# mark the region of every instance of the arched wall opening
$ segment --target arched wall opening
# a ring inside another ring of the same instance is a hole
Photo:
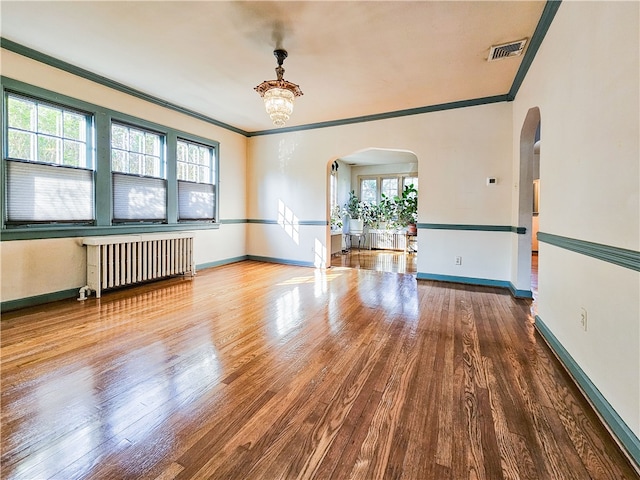
[[[520,290],[531,290],[533,240],[534,192],[534,179],[539,179],[539,160],[535,151],[536,142],[540,140],[540,130],[541,120],[539,107],[532,107],[528,112],[523,123],[520,139],[519,186],[518,217],[518,225],[526,228],[525,234],[518,235],[516,287]]]
[[[416,154],[409,150],[369,147],[329,159],[326,168],[327,175],[326,190],[327,239],[328,253],[327,267],[331,265],[331,256],[344,248],[344,238],[332,228],[332,206],[337,205],[340,211],[349,198],[349,192],[354,190],[359,197],[359,189],[358,178],[361,174],[381,177],[397,175],[403,178],[415,177],[417,184],[418,168],[418,159]],[[401,193],[402,185],[401,180],[398,193]]]

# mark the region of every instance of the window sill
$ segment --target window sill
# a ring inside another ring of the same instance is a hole
[[[163,232],[172,231],[187,231],[200,230],[219,229],[221,223],[185,223],[176,224],[155,224],[133,225],[93,226],[62,226],[58,225],[52,226],[38,226],[18,228],[3,229],[0,235],[0,241],[25,240],[97,236]]]

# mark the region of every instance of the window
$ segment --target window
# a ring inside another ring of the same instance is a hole
[[[398,177],[392,178],[381,178],[381,194],[385,194],[388,198],[392,199],[398,195]]]
[[[180,230],[180,225],[190,221],[189,229],[218,229],[219,196],[218,179],[219,145],[216,141],[116,111],[2,76],[0,83],[2,94],[1,130],[2,154],[0,167],[1,223],[2,240],[72,237]]]
[[[114,123],[112,125],[111,151],[112,155],[112,171],[136,175],[141,175],[151,177],[162,178],[161,161],[161,136],[156,133],[120,124]]]
[[[418,178],[416,174],[387,174],[383,176],[365,176],[359,177],[360,190],[359,197],[361,201],[372,203],[380,203],[383,194],[388,198],[392,199],[397,196],[401,196],[404,187],[413,184],[416,191],[418,186]]]
[[[407,186],[412,185],[417,191],[418,189],[418,177],[416,176],[405,176],[407,177],[403,177],[403,188]]]
[[[370,203],[377,203],[378,197],[377,178],[364,178],[360,180],[360,201]]]
[[[215,151],[213,147],[178,139],[177,144],[177,169],[178,191],[178,221],[215,221],[215,182],[214,159]]]
[[[111,127],[111,161],[113,189],[113,222],[165,222],[167,197],[162,151],[164,137],[155,132],[114,122]]]
[[[13,225],[44,223],[92,223],[95,218],[93,155],[90,138],[94,120],[90,114],[36,99],[7,92],[6,97],[7,138],[6,151],[6,224]]]

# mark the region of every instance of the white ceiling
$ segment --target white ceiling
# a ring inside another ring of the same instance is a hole
[[[486,62],[490,46],[532,36],[542,13],[545,1],[313,1],[285,2],[207,1],[127,1],[14,2],[1,0],[1,33],[2,37],[123,84],[127,86],[249,132],[274,129],[258,94],[252,89],[264,80],[275,79],[276,61],[272,51],[280,46],[290,53],[284,63],[285,79],[300,85],[304,95],[298,99],[288,127],[377,114],[505,94],[509,92],[522,57]]]

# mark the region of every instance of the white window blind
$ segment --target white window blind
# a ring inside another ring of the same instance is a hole
[[[214,167],[215,151],[213,147],[181,139],[177,140],[177,169],[178,191],[178,221],[215,221],[216,199]]]
[[[184,181],[178,181],[178,212],[179,220],[183,221],[188,220],[215,220],[215,204],[214,185],[210,184]]]
[[[6,160],[7,172],[7,223],[68,222],[90,222],[94,220],[94,205],[93,170],[26,162]]]
[[[115,222],[136,221],[166,222],[166,180],[158,178],[147,177],[118,173],[113,173],[113,218]]]

